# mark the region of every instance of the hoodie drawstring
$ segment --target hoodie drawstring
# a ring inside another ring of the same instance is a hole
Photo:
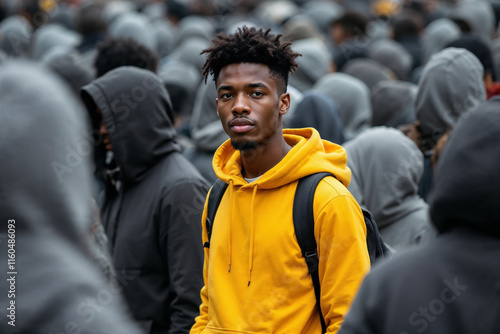
[[[233,180],[229,180],[229,194],[230,198],[229,219],[229,234],[228,243],[229,257],[228,272],[231,272],[232,254],[232,226],[233,222],[232,215],[232,210],[234,203],[233,204],[234,199],[233,192],[234,187],[233,184]]]
[[[251,209],[250,220],[250,245],[248,265],[249,270],[248,275],[248,285],[246,286],[250,286],[251,281],[251,277],[253,266],[254,249],[255,233],[255,226],[256,222],[254,220],[254,209],[255,197],[257,192],[258,184],[255,184],[252,195],[250,209]]]

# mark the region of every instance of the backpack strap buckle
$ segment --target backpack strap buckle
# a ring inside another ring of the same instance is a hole
[[[319,263],[319,259],[318,256],[317,251],[306,251],[304,254],[305,260],[309,269],[309,271],[310,273],[317,272]]]

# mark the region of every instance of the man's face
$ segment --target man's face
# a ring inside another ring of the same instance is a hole
[[[98,115],[100,120],[99,123],[99,134],[102,136],[103,140],[103,144],[104,144],[107,151],[112,151],[112,147],[109,134],[106,126],[104,123],[103,117],[101,112],[99,108],[97,106],[96,108],[96,112]]]
[[[272,76],[268,66],[262,64],[246,63],[230,64],[222,68],[217,79],[217,113],[224,129],[231,139],[231,143],[235,149],[241,150],[252,149],[262,145],[267,145],[282,139],[282,126],[281,117],[289,110],[290,98],[288,93],[281,94],[276,81]]]

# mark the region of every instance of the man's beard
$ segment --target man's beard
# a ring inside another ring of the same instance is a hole
[[[233,140],[231,140],[231,145],[232,145],[234,149],[241,151],[251,150],[256,148],[258,147],[258,143],[255,141],[237,142]]]

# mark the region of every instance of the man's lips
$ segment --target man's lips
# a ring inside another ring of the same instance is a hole
[[[250,131],[254,126],[254,124],[249,120],[245,118],[237,118],[232,120],[229,124],[229,125],[232,130],[233,131],[237,133],[244,133]]]

